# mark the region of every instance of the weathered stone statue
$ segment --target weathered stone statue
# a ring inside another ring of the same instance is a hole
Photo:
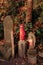
[[[4,40],[5,40],[5,45],[8,45],[9,46],[9,49],[11,46],[12,56],[14,56],[14,40],[13,40],[13,20],[12,20],[11,16],[6,16],[3,23],[4,24]],[[5,55],[6,57],[9,55],[9,52],[8,53],[6,52]],[[7,54],[6,54],[7,53]],[[8,54],[8,55],[7,54]]]
[[[28,63],[32,64],[36,64],[37,60],[36,53],[36,49],[34,49],[36,41],[36,36],[35,38],[34,32],[30,32],[28,35],[28,36],[29,48],[27,52],[28,59]]]
[[[32,48],[33,49],[35,47],[36,39],[34,32],[30,32],[28,35],[28,39],[27,40],[29,43],[29,49]]]
[[[20,26],[20,39],[18,43],[18,52],[20,57],[24,57],[25,55],[25,42],[26,44],[25,39],[25,33],[24,28],[22,23]]]

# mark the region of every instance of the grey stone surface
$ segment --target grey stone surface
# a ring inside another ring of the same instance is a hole
[[[3,23],[4,23],[4,38],[6,42],[7,43],[11,43],[11,32],[13,29],[13,21],[11,17],[12,16],[6,16]]]

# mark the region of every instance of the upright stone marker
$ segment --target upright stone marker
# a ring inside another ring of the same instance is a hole
[[[20,39],[18,43],[18,53],[20,57],[24,57],[25,55],[25,45],[26,43],[25,38],[25,34],[24,25],[22,23],[20,26]]]
[[[7,43],[11,43],[11,32],[13,29],[13,22],[11,17],[10,16],[6,16],[3,23],[4,23],[4,38],[6,42]]]
[[[13,21],[11,17],[12,16],[6,16],[3,23],[4,23],[4,35],[5,43],[10,44],[8,45],[12,45],[13,43],[13,47],[14,45],[14,40],[10,40],[14,38],[11,38],[11,33],[13,30]],[[12,50],[14,50],[14,47],[13,48],[12,46]],[[14,53],[14,51],[12,52]],[[13,34],[12,35],[13,37]],[[14,55],[15,54],[13,54],[13,55]],[[12,42],[12,41],[13,41],[13,42]]]

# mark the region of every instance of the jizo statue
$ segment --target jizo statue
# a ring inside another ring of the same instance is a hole
[[[29,48],[34,48],[35,47],[36,39],[34,32],[30,32],[28,35],[28,36]]]
[[[26,44],[25,39],[25,33],[23,24],[21,24],[20,27],[20,39],[18,43],[18,52],[20,57],[24,57],[25,55],[25,42]]]

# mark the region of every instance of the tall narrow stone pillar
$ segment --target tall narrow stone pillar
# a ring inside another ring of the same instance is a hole
[[[18,43],[18,51],[19,57],[24,57],[25,55],[25,43],[26,45],[25,37],[25,33],[23,24],[21,24],[20,27],[20,39]]]
[[[14,42],[13,38],[14,40],[13,35],[13,21],[11,17],[12,16],[6,16],[3,23],[4,25],[4,37],[5,43],[6,43],[12,47],[12,56],[14,56]]]

